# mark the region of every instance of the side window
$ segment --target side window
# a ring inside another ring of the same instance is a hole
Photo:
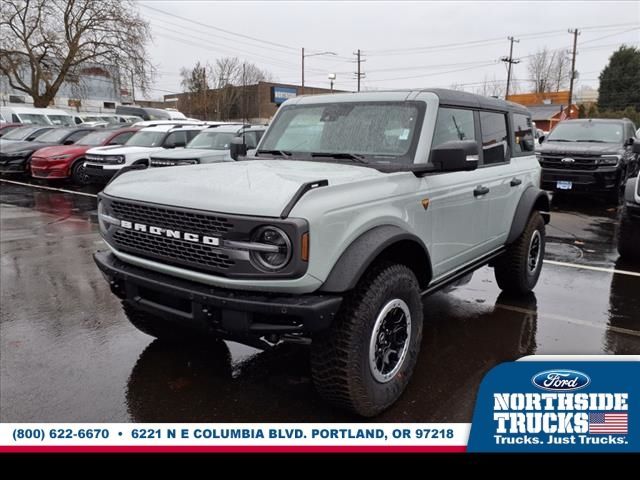
[[[130,131],[132,132],[125,132],[118,135],[112,138],[109,143],[111,145],[122,145],[136,132]]]
[[[89,131],[78,131],[73,133],[66,138],[65,142],[72,142],[74,143],[91,132]]]
[[[14,113],[12,115],[12,122],[15,123],[21,123],[21,122],[18,116]]]
[[[186,131],[176,131],[171,133],[165,138],[164,146],[173,147],[177,143],[186,143]]]
[[[187,144],[189,142],[196,136],[200,133],[200,130],[188,130],[190,131],[186,131]]]
[[[480,120],[482,135],[483,163],[487,165],[502,163],[508,160],[508,133],[506,119],[506,115],[502,113],[484,112],[480,111]]]
[[[513,114],[513,123],[515,140],[514,149],[514,153],[521,153],[532,152],[535,150],[534,137],[534,133],[532,127],[531,118],[525,115],[519,114]]]
[[[475,140],[475,135],[474,116],[473,111],[469,110],[449,108],[440,108],[437,117],[432,145],[432,148],[436,147],[441,144],[451,141],[466,140]]]
[[[256,134],[256,132],[245,132],[244,137],[245,135],[245,143],[248,149],[255,149],[257,146],[258,140]]]

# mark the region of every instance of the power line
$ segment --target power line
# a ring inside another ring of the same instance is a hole
[[[203,23],[198,21],[159,9],[142,4],[139,5],[143,8],[163,14],[172,18],[177,18],[184,21],[205,27],[206,28],[225,33],[231,35],[278,47],[289,50],[298,50],[291,46],[269,41],[243,34],[238,33],[208,24]]]
[[[372,50],[368,52],[373,56],[378,56],[402,54],[421,53],[425,51],[441,49],[448,49],[452,47],[468,48],[470,46],[483,44],[498,43],[502,42],[504,37],[494,37],[488,38],[456,43],[431,45],[419,47],[403,48],[380,50]],[[541,38],[545,36],[559,36],[565,33],[565,30],[550,30],[552,31],[526,33],[517,35],[520,39],[530,40],[536,38]],[[582,30],[605,30],[613,28],[635,26],[637,27],[637,23],[626,23],[624,24],[618,24],[583,27]]]

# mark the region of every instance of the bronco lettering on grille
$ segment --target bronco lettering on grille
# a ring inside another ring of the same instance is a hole
[[[178,230],[168,229],[139,223],[122,220],[120,222],[120,227],[130,230],[170,238],[182,239],[186,241],[197,243],[202,243],[207,245],[216,246],[220,246],[220,239],[216,237],[201,235],[188,232],[182,232]]]

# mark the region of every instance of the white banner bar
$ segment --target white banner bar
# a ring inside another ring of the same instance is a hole
[[[21,446],[467,446],[470,427],[469,423],[408,423],[404,424],[384,423],[319,423],[289,424],[277,423],[257,424],[241,423],[210,424],[148,423],[142,424],[120,423],[9,423],[0,425],[0,447]]]

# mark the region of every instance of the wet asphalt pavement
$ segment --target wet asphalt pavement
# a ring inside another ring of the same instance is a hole
[[[1,182],[0,187],[0,301],[0,422],[246,422],[361,421],[326,405],[313,391],[306,346],[285,345],[263,352],[231,342],[202,346],[175,346],[152,340],[129,324],[90,256],[103,246],[95,220],[95,197],[50,191]],[[478,270],[470,283],[451,292],[435,294],[424,301],[426,322],[422,350],[412,381],[399,402],[375,421],[412,422],[470,422],[476,392],[483,375],[496,364],[530,354],[640,354],[640,276],[579,269],[546,263],[534,295],[514,301],[499,292],[490,268]],[[617,211],[591,199],[556,199],[548,234],[547,260],[639,272],[640,267],[619,262],[615,246],[617,231]]]

